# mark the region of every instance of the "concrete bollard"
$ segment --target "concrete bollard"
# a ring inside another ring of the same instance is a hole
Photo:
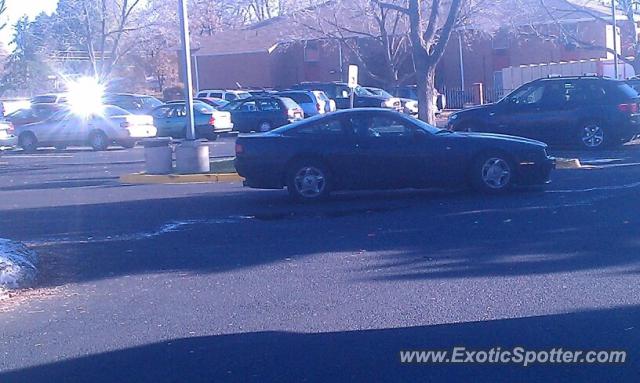
[[[185,174],[206,173],[210,173],[209,147],[206,142],[197,140],[193,141],[185,140],[175,147],[176,160],[176,170],[178,174]]]
[[[158,175],[168,174],[172,173],[173,169],[172,157],[173,153],[170,143],[171,143],[171,138],[154,138],[141,141],[145,149],[145,156],[146,172],[147,174]]]

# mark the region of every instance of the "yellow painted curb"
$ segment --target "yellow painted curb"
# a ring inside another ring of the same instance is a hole
[[[222,183],[241,182],[245,179],[241,177],[236,173],[222,174],[201,174],[179,175],[172,174],[170,175],[153,175],[142,173],[126,174],[119,177],[119,182],[126,184],[173,184],[196,183]]]
[[[583,167],[580,162],[579,159],[571,159],[557,158],[556,161],[556,169],[579,169]]]

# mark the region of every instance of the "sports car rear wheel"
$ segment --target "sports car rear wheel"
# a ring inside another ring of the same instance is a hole
[[[312,201],[324,199],[329,195],[331,186],[331,176],[326,166],[319,161],[313,160],[303,160],[294,162],[289,168],[287,179],[287,188],[291,197],[300,201]]]

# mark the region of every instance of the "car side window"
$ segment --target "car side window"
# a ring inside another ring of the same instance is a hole
[[[290,130],[286,135],[313,136],[342,136],[346,134],[344,127],[341,121],[337,119],[332,119],[334,120],[318,122],[311,124],[306,124],[295,129]]]
[[[256,104],[255,101],[249,101],[244,103],[240,106],[239,110],[243,112],[256,112],[257,110]]]
[[[576,92],[576,83],[569,81],[555,81],[547,84],[544,90],[543,95],[542,104],[552,107],[560,107],[570,102],[575,102],[579,96]]]
[[[350,120],[354,133],[362,137],[379,138],[388,138],[411,137],[415,135],[415,127],[411,126],[401,119],[385,116],[374,116],[358,117],[352,117]]]
[[[278,111],[281,109],[279,104],[277,101],[273,100],[259,100],[258,102],[258,106],[261,111],[267,112]]]
[[[222,99],[223,97],[222,93],[210,93],[209,96],[211,98],[215,98]]]
[[[345,99],[350,97],[350,89],[347,87],[339,87],[337,90],[336,98],[341,99]]]
[[[525,87],[519,90],[514,94],[510,97],[511,103],[521,105],[532,105],[540,103],[543,97],[545,90],[545,86],[541,84],[533,84]]]
[[[187,113],[186,110],[186,106],[182,106],[174,108],[174,116],[177,117],[186,117]]]
[[[237,96],[235,94],[231,93],[227,93],[224,95],[224,99],[228,101],[232,101],[237,99]]]
[[[589,83],[584,82],[580,88],[580,93],[583,94],[584,100],[589,103],[599,103],[605,101],[608,95],[607,90],[602,85],[595,82],[596,81]]]

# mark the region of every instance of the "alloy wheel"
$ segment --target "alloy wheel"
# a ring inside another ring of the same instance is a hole
[[[582,132],[582,136],[581,138],[584,145],[589,148],[596,148],[602,145],[604,141],[604,130],[598,125],[593,124],[585,126]]]
[[[326,187],[326,178],[324,173],[318,168],[310,166],[307,166],[300,169],[296,174],[294,180],[294,185],[298,193],[305,198],[316,198],[322,195]]]
[[[509,185],[511,178],[511,169],[508,163],[504,159],[498,158],[489,158],[483,165],[481,171],[482,180],[487,187],[496,190],[504,188]]]

